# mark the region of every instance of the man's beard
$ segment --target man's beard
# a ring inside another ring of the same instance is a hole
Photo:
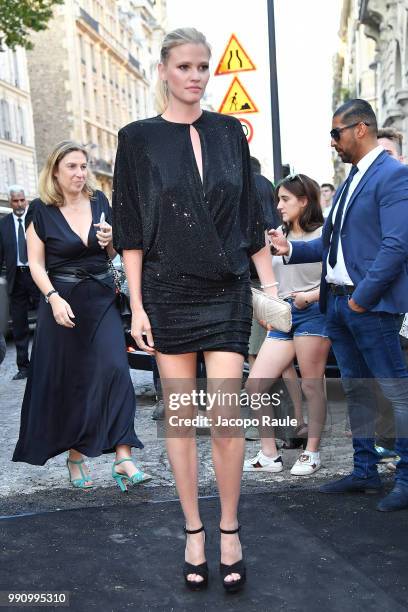
[[[351,163],[351,158],[349,154],[344,152],[342,153],[344,154],[339,154],[343,163]]]

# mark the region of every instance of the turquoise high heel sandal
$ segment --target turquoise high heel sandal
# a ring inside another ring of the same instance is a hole
[[[72,460],[68,458],[66,460],[67,468],[69,473],[70,481],[73,487],[78,488],[84,489],[88,489],[93,488],[93,484],[85,484],[86,482],[91,480],[90,476],[86,475],[81,465],[84,464],[84,459],[78,460]],[[69,463],[71,463],[79,466],[79,469],[81,474],[81,478],[72,479]]]
[[[145,473],[136,466],[131,458],[126,458],[116,461],[115,461],[112,467],[112,476],[120,488],[122,492],[127,492],[127,484],[135,485],[144,482],[150,481],[153,477],[146,473]],[[118,473],[114,467],[126,461],[131,461],[138,471],[131,478],[125,474]]]

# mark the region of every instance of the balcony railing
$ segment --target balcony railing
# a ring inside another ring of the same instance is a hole
[[[133,55],[129,53],[129,60],[130,64],[134,66],[139,72],[140,70],[140,63]]]
[[[102,174],[106,176],[112,177],[113,175],[113,169],[112,164],[103,159],[91,159],[90,164],[91,170],[96,174]]]
[[[90,15],[84,9],[80,8],[80,14],[84,21],[97,32],[99,33],[99,23]]]
[[[99,30],[99,34],[118,54],[124,58],[128,58],[128,53],[127,48],[116,39],[107,29],[100,25]]]

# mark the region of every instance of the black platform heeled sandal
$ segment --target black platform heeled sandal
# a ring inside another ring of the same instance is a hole
[[[186,561],[185,562],[183,568],[183,573],[186,585],[190,590],[197,591],[206,588],[208,584],[208,566],[206,561],[203,563],[198,565],[194,565]],[[184,532],[187,539],[187,535],[201,533],[203,530],[205,535],[206,533],[203,524],[199,529],[193,530],[188,530],[184,526]],[[195,574],[203,578],[201,581],[189,580],[187,576],[191,574]]]
[[[238,591],[244,584],[246,580],[246,569],[245,564],[242,558],[240,560],[231,565],[220,563],[220,572],[222,580],[222,583],[227,592],[233,593]],[[223,534],[228,534],[230,535],[238,533],[240,530],[241,526],[238,526],[238,528],[234,530],[225,530],[220,527],[220,532]],[[226,582],[225,578],[229,575],[235,573],[240,575],[239,580],[230,581]]]

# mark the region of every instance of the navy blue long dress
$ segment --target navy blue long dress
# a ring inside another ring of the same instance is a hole
[[[115,302],[114,280],[110,277],[99,282],[91,278],[80,279],[74,283],[53,279],[53,285],[70,305],[75,316],[75,327],[71,329],[58,325],[53,316],[51,306],[42,299],[40,303],[28,378],[22,407],[20,433],[12,460],[43,466],[48,459],[72,448],[89,457],[111,452],[120,444],[143,448],[134,430],[135,396],[127,362],[126,350],[120,315]],[[90,227],[87,244],[73,231],[58,207],[45,205],[40,199],[33,202],[33,222],[36,232],[45,245],[46,267],[52,278],[52,271],[62,267],[79,268],[95,274],[107,270],[107,256],[98,244],[94,226]],[[102,212],[110,224],[110,207],[103,193],[97,191],[91,201],[93,223],[98,223]]]

